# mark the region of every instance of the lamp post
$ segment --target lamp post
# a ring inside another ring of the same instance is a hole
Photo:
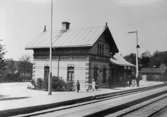
[[[53,0],[51,0],[51,10],[50,8],[51,12],[51,20],[50,18],[51,21],[50,26],[51,24],[50,28],[51,26],[50,39],[50,51],[49,55],[50,67],[49,72],[48,85],[48,95],[52,95],[52,41],[53,35],[52,37],[53,33],[52,35],[53,31],[52,25],[53,23]]]
[[[127,32],[130,34],[136,34],[136,80],[138,80],[138,83],[137,81],[137,86],[139,86],[139,79],[138,79],[139,77],[139,69],[138,65],[139,67],[138,60],[138,56],[139,50],[138,50],[140,47],[138,43],[138,31],[136,30],[134,31]]]

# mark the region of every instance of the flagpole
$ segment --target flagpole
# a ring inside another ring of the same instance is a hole
[[[51,30],[50,35],[50,51],[49,56],[50,66],[49,73],[48,86],[48,95],[52,95],[52,45],[53,31],[53,27],[52,29],[53,21],[53,0],[51,0],[51,25],[50,23],[51,27],[50,25]]]

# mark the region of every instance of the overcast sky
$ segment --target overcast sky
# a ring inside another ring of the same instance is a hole
[[[54,30],[60,29],[62,21],[67,21],[71,22],[71,29],[75,28],[97,26],[104,26],[107,21],[111,31],[111,32],[118,47],[122,55],[126,55],[132,52],[135,52],[135,34],[128,34],[129,31],[139,30],[139,42],[141,46],[140,53],[146,50],[148,50],[152,52],[156,50],[162,51],[166,51],[167,49],[167,0],[54,0],[54,16],[53,20],[54,24]],[[8,58],[19,59],[23,55],[27,54],[31,54],[31,52],[24,49],[27,43],[32,40],[42,31],[43,25],[47,24],[47,28],[51,27],[50,26],[50,0],[0,0],[0,38],[5,46],[6,50],[8,51],[5,57]]]

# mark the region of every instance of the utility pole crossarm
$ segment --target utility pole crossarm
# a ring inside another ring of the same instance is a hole
[[[136,30],[134,31],[127,32],[130,33],[137,33],[139,31]]]

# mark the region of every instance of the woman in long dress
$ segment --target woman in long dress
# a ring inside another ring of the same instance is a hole
[[[96,87],[95,89],[96,84],[94,79],[92,82],[92,90],[95,91]]]

